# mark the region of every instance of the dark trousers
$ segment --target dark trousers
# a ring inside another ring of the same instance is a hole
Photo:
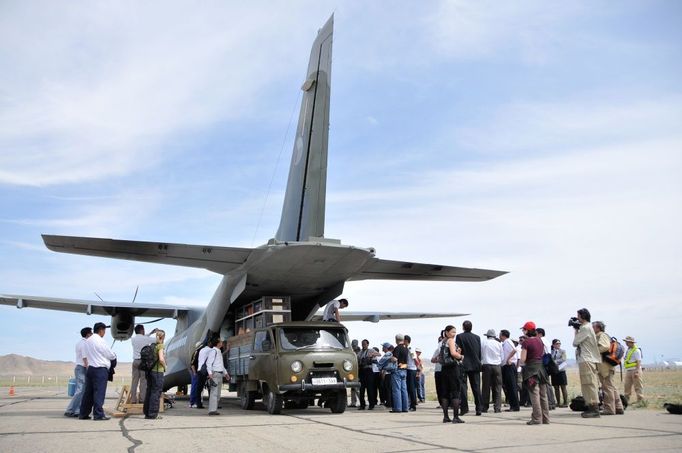
[[[207,376],[202,376],[202,375],[198,373],[197,376],[197,384],[196,405],[200,408],[204,407],[203,406],[202,397],[203,390],[206,384]],[[210,393],[210,388],[209,391]]]
[[[492,391],[494,412],[501,412],[501,400],[502,378],[501,366],[484,364],[482,367],[482,411],[487,411],[489,408],[491,391]]]
[[[438,402],[440,403],[443,398],[444,398],[442,390],[442,372],[437,370],[434,374],[435,383]]]
[[[145,416],[150,417],[156,417],[159,411],[161,392],[162,392],[164,377],[164,373],[160,372],[152,372],[147,373],[147,386],[143,409]]]
[[[467,380],[468,380],[474,397],[475,405],[477,412],[481,410],[480,374],[480,371],[467,371],[463,373],[460,399],[461,403],[460,407],[461,413],[465,413],[469,411],[467,397]]]
[[[392,391],[391,374],[386,372],[382,378],[382,386],[384,390],[385,400],[384,404],[388,407],[392,407]]]
[[[407,369],[407,377],[406,382],[410,409],[416,409],[417,399],[417,371]]]
[[[504,365],[502,368],[502,372],[503,386],[507,401],[509,404],[511,410],[519,410],[519,402],[517,384],[517,371],[515,365]]]
[[[519,388],[520,396],[520,405],[526,407],[531,405],[530,395],[528,387],[526,381],[522,381],[522,384],[520,390]]]
[[[375,388],[375,395],[378,399],[374,402],[376,403],[383,403],[385,399],[385,396],[383,392],[383,388],[381,380],[381,373],[379,372],[375,372],[373,373]]]
[[[108,378],[108,369],[105,367],[91,367],[87,367],[85,388],[79,412],[79,417],[82,418],[88,417],[92,411],[94,419],[99,419],[104,417],[103,405],[105,397]]]
[[[367,401],[370,407],[375,407],[377,399],[376,394],[376,386],[374,382],[374,373],[371,368],[364,368],[360,370],[360,384],[359,397],[360,407],[365,407],[365,392],[367,395]]]

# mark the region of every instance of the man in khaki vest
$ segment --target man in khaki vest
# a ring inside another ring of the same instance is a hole
[[[624,414],[624,410],[620,396],[614,382],[615,370],[615,366],[610,363],[603,357],[608,354],[611,347],[611,338],[605,331],[605,324],[599,320],[592,323],[596,336],[599,351],[602,355],[602,362],[597,365],[599,378],[604,395],[604,409],[600,415],[607,415]]]
[[[575,327],[575,335],[572,346],[576,347],[576,358],[578,363],[582,394],[588,407],[581,415],[584,418],[589,418],[600,417],[598,392],[599,382],[597,366],[602,361],[600,356],[594,331],[590,322],[591,318],[590,312],[585,307],[577,311],[577,319],[579,327]]]

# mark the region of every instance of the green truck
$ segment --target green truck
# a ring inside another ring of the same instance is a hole
[[[330,409],[332,413],[344,413],[347,402],[346,389],[359,387],[357,358],[350,345],[346,328],[342,324],[328,322],[284,321],[253,328],[230,338],[227,343],[226,359],[230,376],[230,389],[238,392],[241,409],[251,410],[256,400],[261,398],[269,414],[279,414],[283,408],[305,409],[317,399],[319,405]]]

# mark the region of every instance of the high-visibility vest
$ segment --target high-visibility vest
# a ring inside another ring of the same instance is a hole
[[[633,347],[628,349],[627,353],[626,353],[624,366],[626,370],[636,368],[637,366],[637,361],[631,362],[631,357],[634,352],[638,349],[639,349],[635,344]]]

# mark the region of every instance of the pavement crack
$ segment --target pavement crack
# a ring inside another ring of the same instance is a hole
[[[124,438],[125,438],[133,444],[132,446],[128,448],[128,453],[134,453],[136,448],[143,443],[141,440],[136,439],[131,436],[128,430],[125,425],[125,421],[126,417],[122,417],[119,422],[120,431]]]

